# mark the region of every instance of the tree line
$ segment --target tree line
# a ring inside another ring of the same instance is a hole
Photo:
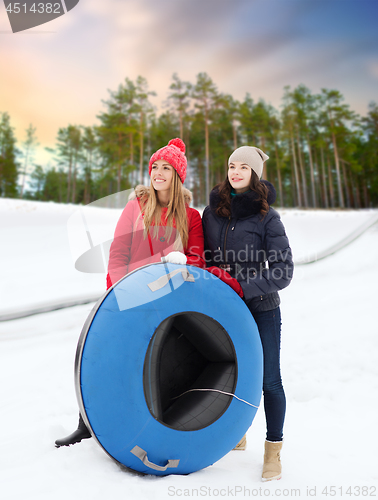
[[[7,113],[0,113],[0,196],[86,204],[103,197],[148,181],[147,165],[150,155],[174,137],[181,137],[187,145],[188,171],[186,185],[193,193],[195,206],[206,205],[211,188],[226,177],[228,156],[240,145],[256,145],[271,156],[264,168],[263,178],[273,183],[277,191],[277,206],[309,208],[366,208],[378,205],[378,104],[371,102],[366,116],[362,117],[353,112],[338,89],[321,89],[320,94],[313,94],[303,83],[295,88],[285,87],[280,110],[276,109],[262,99],[255,101],[248,92],[242,102],[229,95],[219,92],[216,85],[206,73],[199,73],[195,83],[183,81],[174,73],[163,110],[158,114],[151,102],[151,96],[156,95],[149,87],[147,80],[140,75],[134,82],[128,78],[114,90],[110,90],[108,99],[103,101],[103,110],[97,115],[98,124],[91,126],[70,125],[58,129],[55,148],[47,148],[53,158],[53,166],[35,165],[34,156],[37,145],[36,128],[31,124],[27,130],[25,141],[18,146]]]

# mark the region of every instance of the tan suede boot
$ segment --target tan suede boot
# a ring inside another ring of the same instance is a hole
[[[282,470],[280,458],[280,452],[282,448],[282,441],[278,442],[265,441],[265,449],[263,470],[262,477],[262,481],[277,480],[281,478],[281,472]]]
[[[246,439],[246,435],[243,436],[243,437],[233,450],[240,450],[244,451],[246,448],[247,443]]]

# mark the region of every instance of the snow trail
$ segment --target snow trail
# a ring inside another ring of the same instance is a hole
[[[213,466],[188,476],[146,477],[121,470],[91,438],[69,448],[54,449],[54,440],[74,430],[77,424],[78,412],[73,380],[75,350],[81,329],[92,307],[88,304],[0,324],[0,398],[2,405],[0,420],[0,469],[1,497],[7,500],[74,499],[162,499],[184,495],[184,490],[191,496],[221,496],[221,490],[233,496],[279,496],[289,496],[306,497],[307,488],[317,488],[315,497],[324,498],[324,486],[348,488],[378,486],[375,451],[377,443],[376,428],[378,385],[376,306],[378,228],[374,225],[355,241],[328,258],[307,266],[296,267],[292,284],[282,292],[282,376],[287,399],[285,438],[282,454],[283,479],[269,484],[260,482],[265,432],[264,414],[262,406],[247,434],[248,443],[246,452],[232,451]],[[28,306],[50,299],[85,293],[89,290],[101,294],[104,289],[103,276],[77,275],[68,269],[72,264],[69,253],[58,249],[63,241],[63,231],[51,246],[38,247],[39,235],[47,229],[40,216],[38,225],[34,223],[35,240],[25,224],[17,226],[32,239],[24,241],[17,233],[1,249],[3,268],[14,267],[6,276],[15,285],[7,294],[7,287],[2,289],[2,310]],[[328,247],[369,218],[372,214],[308,212],[283,211],[283,219],[296,255]],[[40,284],[41,271],[45,271],[51,251],[56,259],[65,258],[65,264],[54,273],[47,272]],[[317,228],[311,239],[308,235],[309,227]],[[0,233],[9,235],[9,228],[0,227]],[[25,262],[17,267],[20,254]],[[322,241],[316,241],[316,230]],[[63,221],[58,230],[65,229]],[[50,220],[46,227],[53,228]]]

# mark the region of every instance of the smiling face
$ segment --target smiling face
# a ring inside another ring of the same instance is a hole
[[[238,161],[234,161],[229,164],[228,175],[228,179],[231,185],[234,189],[237,194],[239,194],[248,191],[251,179],[252,173],[252,169],[245,163]]]
[[[155,190],[159,193],[170,190],[172,182],[174,168],[165,160],[161,159],[154,162],[151,169],[151,176],[150,174],[152,184]]]

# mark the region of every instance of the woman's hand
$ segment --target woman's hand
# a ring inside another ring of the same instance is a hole
[[[206,268],[207,271],[216,276],[228,285],[242,298],[244,295],[242,288],[238,281],[234,278],[232,278],[230,274],[224,270],[219,268],[215,266],[210,266],[212,267]]]
[[[174,264],[185,265],[187,261],[187,259],[186,255],[181,252],[177,251],[173,251],[168,254],[169,255],[164,256],[161,258],[161,262],[165,263],[169,262]]]

